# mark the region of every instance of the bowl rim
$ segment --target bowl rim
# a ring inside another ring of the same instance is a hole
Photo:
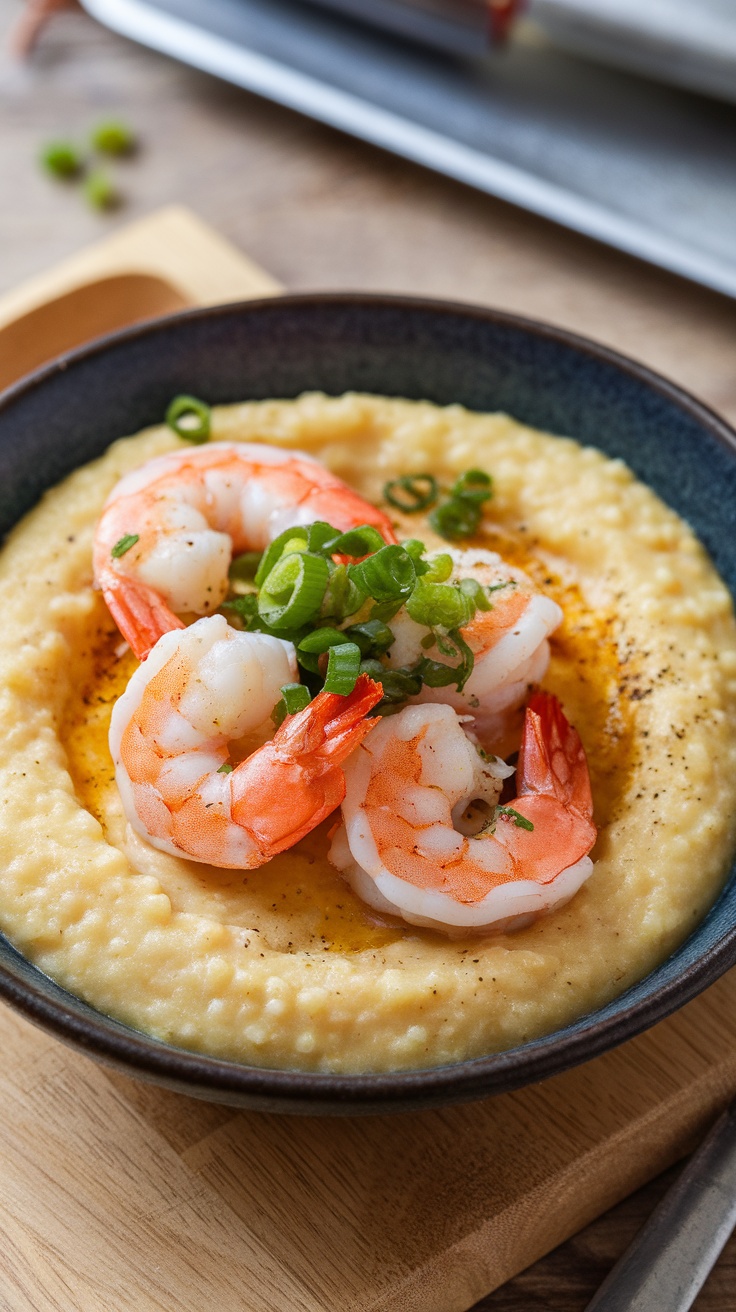
[[[736,923],[709,948],[653,994],[636,1000],[618,1012],[595,1019],[610,1003],[577,1019],[573,1031],[558,1030],[511,1049],[446,1065],[381,1073],[338,1074],[252,1066],[169,1045],[95,1010],[46,975],[5,940],[24,965],[22,970],[0,961],[0,996],[29,1019],[77,1048],[129,1073],[205,1097],[238,1099],[284,1110],[303,1111],[309,1102],[319,1110],[382,1111],[414,1108],[490,1096],[545,1079],[593,1058],[648,1029],[697,996],[736,963]],[[429,297],[357,292],[288,294],[181,310],[106,334],[45,364],[0,393],[0,414],[59,374],[128,342],[150,338],[184,321],[315,309],[411,311],[444,317],[470,319],[521,332],[570,349],[621,372],[660,395],[709,432],[736,460],[736,431],[710,407],[656,371],[593,339],[533,318],[474,304]]]

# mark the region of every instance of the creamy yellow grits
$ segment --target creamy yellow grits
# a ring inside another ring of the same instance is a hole
[[[362,395],[307,395],[294,402],[247,403],[214,410],[212,439],[261,441],[310,450],[369,499],[380,503],[384,481],[400,472],[433,471],[448,480],[471,465],[492,472],[496,492],[476,542],[523,566],[566,612],[544,685],[559,695],[588,752],[599,833],[594,874],[569,905],[518,933],[454,940],[377,916],[361,903],[326,859],[328,825],[255,872],[217,870],[158,852],[132,834],[123,817],[106,742],[111,708],[135,666],[92,583],[90,544],[104,498],[122,474],[181,443],[163,426],[117,442],[102,458],[72,475],[22,521],[0,555],[0,927],[30,960],[99,1010],[174,1044],[258,1065],[338,1072],[381,1071],[438,1064],[503,1049],[553,1030],[612,999],[666,958],[705,913],[722,886],[736,838],[736,626],[728,593],[690,529],[622,464],[594,450],[523,427],[508,417]],[[438,544],[418,516],[396,521],[400,534]]]

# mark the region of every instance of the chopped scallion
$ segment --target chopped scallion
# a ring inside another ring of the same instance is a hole
[[[282,724],[287,715],[297,714],[308,706],[311,700],[310,692],[303,684],[291,683],[282,686],[280,690],[282,695],[273,710],[271,717],[277,728]]]
[[[258,611],[263,620],[271,627],[277,630],[298,628],[318,615],[329,577],[328,563],[320,556],[297,552],[283,557],[272,569],[262,585],[258,598]]]
[[[111,556],[116,559],[120,558],[128,552],[139,540],[139,534],[127,534],[118,540],[111,550]]]
[[[328,662],[323,691],[347,696],[353,691],[360,671],[361,657],[360,650],[356,643],[348,642],[340,645],[329,647]]]
[[[420,474],[416,475],[405,475],[385,483],[384,496],[390,505],[405,513],[416,513],[426,509],[435,504],[438,494],[437,480],[430,474]]]
[[[413,560],[404,548],[398,545],[386,545],[359,563],[349,567],[349,576],[365,594],[378,602],[392,602],[405,599],[410,595],[415,584],[417,576]]]
[[[195,444],[205,443],[209,439],[211,428],[211,409],[205,402],[193,396],[182,394],[172,400],[166,412],[165,422],[180,437]]]
[[[520,828],[532,832],[534,829],[534,824],[512,807],[504,806],[500,806],[496,808],[497,815],[506,817],[512,820],[515,825]]]

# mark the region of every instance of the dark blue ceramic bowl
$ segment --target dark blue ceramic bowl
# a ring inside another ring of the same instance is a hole
[[[575,437],[623,459],[695,528],[733,592],[736,586],[736,435],[715,415],[668,382],[613,352],[553,328],[479,308],[398,298],[330,295],[284,298],[184,313],[123,332],[62,358],[5,393],[0,400],[0,533],[8,530],[41,494],[74,468],[100,454],[113,439],[159,421],[172,394],[190,392],[216,402],[295,395],[316,388],[335,395],[351,389],[508,412],[528,424]],[[214,1059],[165,1045],[97,1013],[42,974],[0,937],[0,996],[60,1038],[127,1072],[208,1099],[273,1111],[350,1113],[421,1107],[480,1097],[537,1081],[598,1054],[656,1023],[712,983],[736,961],[736,881],[732,880],[705,920],[669,960],[614,1002],[559,1032],[501,1054],[434,1069],[385,1075],[337,1076],[266,1070]]]

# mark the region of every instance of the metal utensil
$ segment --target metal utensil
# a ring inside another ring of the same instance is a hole
[[[735,1102],[721,1117],[623,1256],[613,1269],[585,1312],[688,1312],[736,1225],[736,1106]]]

